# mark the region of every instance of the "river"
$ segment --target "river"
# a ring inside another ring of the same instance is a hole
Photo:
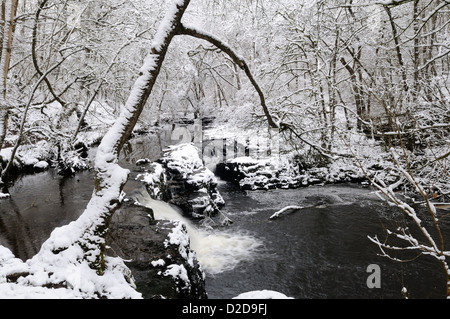
[[[223,210],[234,222],[231,226],[212,230],[204,229],[193,221],[195,244],[199,256],[206,264],[206,287],[209,297],[213,299],[231,298],[243,292],[268,289],[277,291],[294,298],[360,298],[381,299],[402,298],[401,289],[406,286],[411,298],[439,298],[445,296],[445,278],[439,264],[430,258],[423,256],[409,263],[397,263],[378,256],[378,248],[366,237],[376,235],[384,239],[385,227],[402,223],[402,217],[397,208],[390,206],[375,196],[370,188],[354,185],[325,185],[286,190],[244,191],[227,182],[219,181],[219,189],[227,205]],[[21,176],[9,190],[12,197],[0,200],[0,244],[9,248],[18,257],[25,260],[35,254],[54,228],[66,224],[80,216],[90,198],[93,188],[93,177],[90,171],[79,172],[73,177],[61,177],[51,168],[45,172]],[[379,265],[381,288],[368,288],[367,279],[371,274],[367,271],[368,265]],[[273,213],[288,205],[309,206],[274,220],[268,220]],[[132,178],[125,188],[126,193],[140,186]]]
[[[229,298],[244,290],[257,290],[268,289],[278,291],[295,298],[350,298],[381,299],[402,298],[401,291],[402,287],[406,286],[411,298],[432,298],[445,297],[445,277],[439,264],[430,258],[422,257],[410,263],[396,263],[378,255],[379,249],[366,237],[376,235],[380,238],[384,238],[385,226],[401,223],[402,217],[398,210],[384,203],[373,194],[371,190],[357,185],[337,185],[315,186],[292,190],[242,191],[224,182],[219,188],[227,204],[224,212],[236,221],[231,228],[239,231],[243,229],[261,240],[263,245],[252,258],[241,263],[231,271],[218,274],[208,279],[209,294],[211,298]],[[379,265],[381,274],[381,287],[371,289],[367,286],[368,265]],[[269,217],[276,211],[288,205],[303,206],[313,206],[270,221]]]

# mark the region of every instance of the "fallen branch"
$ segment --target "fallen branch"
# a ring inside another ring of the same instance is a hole
[[[278,218],[283,214],[284,214],[289,211],[290,212],[302,209],[307,207],[299,206],[287,206],[271,215],[269,218],[269,220],[272,220]]]

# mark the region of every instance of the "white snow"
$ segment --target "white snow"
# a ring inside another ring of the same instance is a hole
[[[168,237],[164,243],[166,248],[170,245],[174,245],[179,247],[179,252],[182,257],[186,259],[188,263],[192,266],[194,266],[194,259],[195,255],[190,249],[190,239],[187,232],[186,225],[182,222],[178,220],[172,222],[176,224],[172,232],[168,234]]]
[[[24,299],[42,299],[46,298],[57,299],[65,299],[74,298],[74,295],[72,291],[64,288],[58,289],[50,289],[42,287],[36,287],[28,285],[15,284],[7,282],[7,276],[14,274],[23,274],[25,277],[29,270],[28,265],[21,260],[15,257],[10,250],[0,245],[0,299],[15,299],[19,298]]]
[[[170,157],[168,157],[169,163],[168,167],[180,170],[182,170],[183,178],[185,178],[189,175],[192,175],[195,171],[203,168],[203,163],[199,155],[199,151],[196,147],[191,144],[179,144],[177,145],[171,146],[167,149],[170,151]]]
[[[16,298],[24,299],[75,299],[72,291],[64,288],[50,289],[42,287],[31,287],[33,286],[25,287],[21,286],[12,284],[0,284],[0,299],[18,299]]]
[[[287,206],[271,215],[269,219],[274,219],[279,217],[284,213],[287,211],[292,210],[299,210],[304,208],[305,207],[297,206]]]
[[[254,290],[256,291],[251,291],[240,294],[237,296],[232,299],[294,299],[291,297],[289,297],[282,293],[276,291],[270,290]]]
[[[34,167],[40,169],[44,169],[48,168],[49,165],[48,162],[44,161],[41,161],[37,162],[35,165],[34,163]]]
[[[151,262],[151,263],[153,267],[157,267],[166,265],[165,264],[165,261],[163,259],[159,259],[157,260]]]
[[[176,281],[180,280],[184,283],[184,287],[189,287],[190,285],[190,281],[188,276],[187,271],[183,265],[173,264],[169,265],[168,265],[167,269],[164,273],[163,275],[166,276],[171,276]]]
[[[159,26],[158,30],[153,39],[152,46],[153,47],[160,51],[162,46],[164,43],[168,35],[172,30],[173,26],[173,22],[179,6],[183,5],[184,0],[171,1],[172,2],[164,18],[161,22]]]
[[[147,190],[153,194],[149,194],[154,198],[161,198],[161,190],[159,186],[158,186],[161,182],[165,182],[166,176],[165,178],[164,169],[161,164],[155,162],[151,164],[152,169],[153,167],[153,172],[147,172],[140,174],[136,175],[136,180],[140,181],[147,185]]]
[[[0,247],[0,298],[10,298],[19,299],[30,298],[45,299],[98,298],[97,292],[101,292],[103,296],[113,299],[132,298],[140,298],[141,296],[124,277],[127,269],[120,258],[107,258],[108,268],[103,276],[99,276],[86,262],[80,262],[76,260],[80,258],[82,254],[79,247],[73,246],[63,254],[55,254],[44,250],[27,262],[23,262],[13,256],[11,252],[4,247]],[[23,274],[15,283],[8,282],[7,276],[13,274]],[[64,287],[52,288],[47,288],[42,285],[64,283]]]

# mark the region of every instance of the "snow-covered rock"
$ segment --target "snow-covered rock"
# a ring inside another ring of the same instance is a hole
[[[232,299],[294,299],[291,297],[289,297],[282,293],[276,291],[270,290],[258,290],[254,291],[251,291],[240,294],[237,296]]]
[[[270,189],[279,188],[283,189],[296,188],[317,184],[352,182],[362,182],[366,180],[365,176],[356,166],[346,165],[341,165],[303,169],[294,157],[283,156],[277,159],[263,159],[259,160],[249,157],[241,157],[231,160],[226,163],[218,163],[216,171],[216,175],[225,180],[233,182],[239,185],[241,189],[249,190]]]
[[[138,175],[137,179],[145,184],[150,195],[155,199],[160,199],[180,207],[185,213],[197,218],[212,217],[220,214],[220,208],[224,205],[224,201],[217,188],[217,180],[214,174],[209,169],[204,166],[202,161],[199,156],[199,150],[191,144],[180,144],[168,148],[164,153],[162,158],[156,163],[150,163],[146,172]]]
[[[33,168],[38,171],[42,171],[47,169],[49,167],[49,163],[46,161],[38,161],[37,163],[33,165]]]
[[[173,299],[186,298],[197,299],[206,298],[205,283],[205,276],[197,260],[196,253],[190,248],[190,239],[185,226],[181,221],[173,220],[154,220],[148,207],[136,205],[129,201],[124,204],[112,217],[108,242],[110,255],[119,257],[124,259],[127,266],[131,270],[137,289],[145,299]]]
[[[55,273],[51,272],[47,272],[46,268],[50,266],[44,261],[39,261],[36,259],[29,260],[25,262],[15,257],[7,248],[0,246],[0,299],[79,299],[86,298],[90,299],[101,298],[121,299],[124,298],[141,298],[140,294],[132,288],[132,283],[124,281],[124,272],[127,269],[120,258],[113,258],[107,257],[108,268],[103,276],[98,276],[93,269],[89,268],[86,264],[81,264],[77,267],[73,264],[61,258],[58,265],[51,265],[51,267],[63,269],[64,273],[60,272]]]

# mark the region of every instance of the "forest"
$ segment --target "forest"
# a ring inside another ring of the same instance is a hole
[[[0,169],[0,199],[9,197],[8,188],[17,175],[40,165],[55,167],[62,176],[88,169],[95,171],[95,188],[83,218],[71,228],[53,234],[40,260],[68,259],[71,263],[94,270],[105,279],[122,267],[105,256],[105,237],[108,220],[117,208],[129,173],[118,164],[119,155],[130,137],[184,119],[190,120],[212,118],[236,138],[251,131],[278,131],[280,154],[294,161],[302,170],[335,165],[351,165],[367,179],[387,201],[396,206],[419,228],[421,238],[417,238],[406,228],[391,229],[388,234],[397,239],[395,247],[376,237],[371,239],[385,257],[396,259],[388,250],[408,250],[434,257],[447,277],[447,298],[450,294],[449,252],[445,246],[445,234],[442,230],[450,200],[449,166],[450,150],[450,2],[445,0],[279,0],[127,0],[62,0],[2,0],[0,32]],[[423,217],[402,196],[422,204],[426,213]],[[95,163],[90,163],[85,151],[98,146]],[[431,219],[433,226],[431,233],[422,224],[422,219]],[[57,273],[53,266],[47,269],[33,270],[37,281],[39,271]]]

